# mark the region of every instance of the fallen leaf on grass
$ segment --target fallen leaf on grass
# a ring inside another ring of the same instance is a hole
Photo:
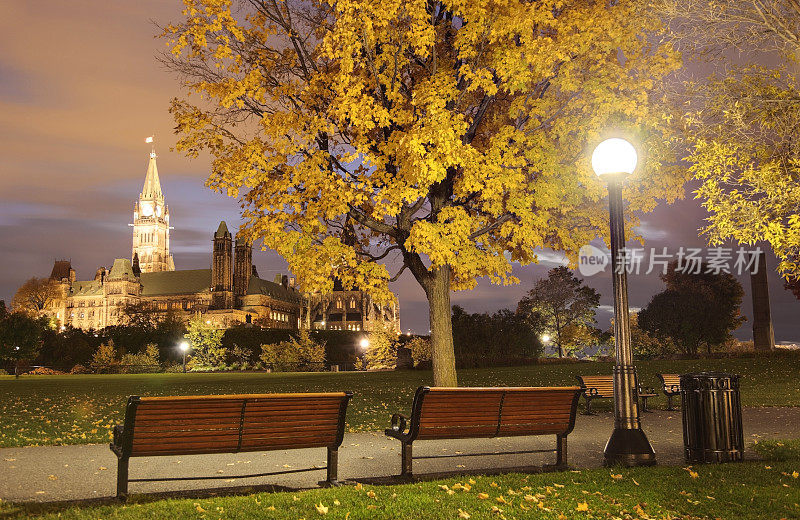
[[[315,506],[316,511],[321,515],[326,515],[328,512],[328,507],[324,506],[321,502],[319,504]]]
[[[577,504],[576,511],[580,511],[585,512],[589,511],[588,503],[586,502],[582,502]]]
[[[467,520],[471,517],[471,515],[461,509],[458,509],[458,517],[462,519]]]

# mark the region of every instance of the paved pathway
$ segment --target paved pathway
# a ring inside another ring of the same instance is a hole
[[[0,499],[8,501],[53,501],[95,499],[113,496],[115,491],[116,459],[105,444],[0,449]],[[286,470],[325,464],[325,449],[305,449],[286,452],[244,453],[206,456],[202,455],[130,459],[130,478],[141,478],[219,475],[221,480],[130,483],[130,493],[151,493],[199,490],[271,485],[291,489],[315,487],[324,477],[324,471],[232,480],[231,476]],[[339,480],[382,479],[399,473],[399,443],[377,432],[346,434],[340,453]],[[578,416],[574,432],[569,436],[569,464],[575,468],[594,467],[602,465],[602,451],[613,425],[612,415],[606,412],[596,416]],[[488,471],[504,467],[537,466],[554,461],[553,455],[546,454],[428,459],[413,462],[416,476],[427,474]],[[744,433],[748,443],[756,439],[797,437],[800,432],[800,408],[745,408],[744,413]],[[643,426],[656,452],[659,464],[678,465],[683,463],[681,412],[656,411],[644,415]],[[452,454],[501,450],[542,449],[554,445],[554,438],[549,437],[451,441],[422,441],[415,445],[415,455]]]

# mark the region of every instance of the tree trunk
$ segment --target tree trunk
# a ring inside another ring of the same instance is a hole
[[[448,267],[441,267],[433,270],[426,288],[426,293],[428,300],[431,331],[432,359],[434,382],[434,386],[457,387],[457,377],[453,341],[450,296],[450,271]]]

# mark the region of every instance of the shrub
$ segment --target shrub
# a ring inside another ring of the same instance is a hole
[[[225,368],[226,352],[227,352],[221,341],[225,331],[217,329],[205,322],[200,315],[189,320],[188,331],[185,337],[189,342],[192,348],[191,359],[188,364],[194,370],[204,371]]]
[[[367,370],[392,370],[396,368],[397,364],[397,348],[396,335],[383,331],[376,331],[369,334],[369,345],[364,356],[364,360]]]
[[[116,356],[116,352],[114,348],[113,342],[110,341],[100,345],[94,354],[90,363],[92,370],[96,373],[107,373],[112,371],[117,364]]]
[[[91,370],[90,370],[86,367],[80,364],[75,364],[69,373],[75,375],[87,374],[91,373]]]
[[[143,352],[132,354],[126,354],[121,357],[121,365],[123,365],[123,370],[127,373],[135,373],[145,371],[152,371],[159,367],[159,350],[157,345],[153,344],[148,344]]]
[[[66,373],[53,369],[46,367],[38,367],[33,370],[26,372],[26,375],[62,375]]]
[[[5,369],[0,368],[0,376],[6,375],[10,375],[9,374]]]
[[[260,359],[263,364],[275,371],[322,371],[325,367],[325,345],[312,339],[307,330],[301,330],[297,336],[276,344],[266,344],[261,346],[262,351]]]
[[[414,366],[416,367],[423,363],[426,363],[432,360],[431,340],[421,337],[415,337],[407,342],[405,347],[410,350]]]

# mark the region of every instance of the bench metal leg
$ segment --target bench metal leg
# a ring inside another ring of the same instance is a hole
[[[592,398],[585,398],[586,402],[585,411],[584,409],[583,415],[596,415],[592,412],[591,407]]]
[[[413,452],[411,443],[402,443],[401,454],[401,477],[405,477],[409,478],[413,476],[412,470]]]
[[[567,435],[557,435],[557,454],[556,467],[563,468],[567,466]]]
[[[334,486],[338,485],[338,448],[334,448],[328,447],[327,452],[327,484]]]
[[[642,412],[652,412],[648,409],[647,402],[649,397],[645,396],[640,396],[640,397],[642,401]]]
[[[670,411],[674,411],[673,405],[672,402],[673,395],[672,394],[668,394],[667,396],[668,400],[667,410]]]
[[[117,498],[123,501],[127,499],[128,489],[128,478],[129,458],[125,457],[120,457],[118,461],[117,486],[117,490],[116,494]]]

